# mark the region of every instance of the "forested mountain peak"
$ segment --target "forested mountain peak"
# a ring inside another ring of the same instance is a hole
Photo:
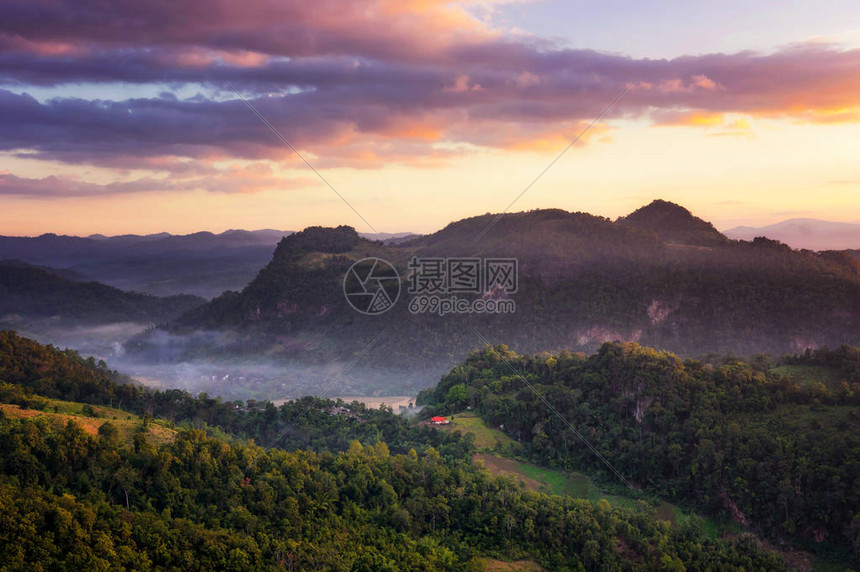
[[[334,254],[347,252],[362,242],[371,242],[360,236],[352,226],[341,225],[337,227],[330,227],[314,226],[308,227],[303,230],[284,237],[279,242],[274,255],[275,259],[287,255],[299,255],[310,252],[317,252]]]
[[[420,252],[429,254],[442,253],[448,255],[498,255],[521,257],[526,263],[530,260],[563,259],[567,260],[605,256],[629,255],[635,253],[645,255],[652,254],[662,246],[655,238],[644,235],[635,229],[626,228],[613,224],[609,219],[583,212],[570,212],[560,209],[539,209],[530,211],[496,214],[486,214],[453,222],[437,232],[412,241],[407,245],[418,247]]]
[[[657,199],[649,204],[618,220],[619,225],[631,227],[654,233],[664,242],[703,246],[712,246],[725,244],[728,240],[708,222],[693,215],[688,209],[668,201]]]

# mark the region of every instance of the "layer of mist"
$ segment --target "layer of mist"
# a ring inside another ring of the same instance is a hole
[[[203,339],[212,342],[220,338],[220,333],[200,331],[188,336],[179,336],[158,330],[156,337],[159,359],[145,360],[126,354],[125,341],[152,328],[147,324],[126,322],[89,326],[59,327],[49,319],[24,322],[8,317],[0,321],[0,329],[13,329],[21,335],[58,348],[75,350],[83,356],[105,361],[109,367],[128,375],[143,384],[160,389],[182,389],[194,395],[201,393],[228,400],[283,400],[322,394],[328,398],[340,396],[367,398],[394,396],[404,399],[437,382],[442,369],[425,379],[404,384],[404,380],[413,379],[406,372],[386,371],[357,363],[346,372],[350,362],[336,361],[324,364],[305,364],[261,358],[247,359],[232,358],[170,361],[171,357],[189,343],[198,343]]]

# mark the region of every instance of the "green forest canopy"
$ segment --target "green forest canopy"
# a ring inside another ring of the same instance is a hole
[[[330,402],[322,402],[303,424],[300,439],[283,442],[288,447],[309,443],[319,451],[267,449],[224,432],[228,429],[247,435],[262,427],[283,424],[283,413],[304,405],[238,404],[176,392],[159,392],[130,385],[104,365],[4,332],[0,334],[0,376],[3,400],[37,407],[48,397],[71,397],[92,404],[114,404],[147,418],[169,416],[179,423],[176,438],[155,444],[141,431],[125,444],[109,429],[92,436],[72,422],[57,425],[49,419],[0,419],[0,559],[8,569],[49,570],[58,568],[93,569],[307,570],[478,570],[480,556],[533,560],[552,570],[660,570],[709,569],[784,570],[786,565],[773,553],[762,553],[750,538],[732,544],[707,538],[694,520],[674,529],[646,511],[614,509],[607,504],[535,493],[473,465],[469,440],[412,425],[388,412],[359,411],[356,416],[329,415]],[[345,445],[320,434],[332,432],[351,440]],[[316,428],[316,421],[334,424]]]

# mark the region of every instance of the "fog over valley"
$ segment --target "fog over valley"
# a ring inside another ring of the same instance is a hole
[[[689,357],[712,359],[763,352],[777,356],[857,340],[860,307],[858,262],[851,251],[799,252],[773,240],[732,241],[682,207],[658,200],[614,222],[590,215],[553,210],[508,214],[500,218],[478,250],[486,257],[516,255],[518,291],[508,297],[519,304],[516,314],[450,315],[416,314],[409,310],[410,256],[467,255],[468,237],[493,217],[488,216],[459,220],[433,235],[388,235],[374,241],[347,227],[328,229],[314,227],[298,233],[232,231],[219,235],[95,238],[51,237],[52,254],[37,260],[32,240],[0,239],[15,262],[0,263],[0,283],[5,291],[0,324],[24,335],[95,358],[154,387],[174,387],[229,399],[285,399],[318,394],[337,376],[327,394],[363,396],[413,395],[430,386],[486,340],[507,344],[517,352],[594,351],[603,343],[620,340],[652,345]],[[206,301],[198,284],[207,282],[208,271],[194,270],[169,298],[132,293],[91,282],[69,270],[32,265],[38,261],[60,264],[62,256],[73,256],[78,269],[105,258],[109,243],[136,245],[153,258],[146,266],[123,265],[124,281],[141,284],[161,258],[182,244],[186,257],[205,262],[217,277],[233,266],[233,258],[215,255],[249,243],[269,250],[268,258],[241,287]],[[357,316],[344,292],[349,265],[370,254],[392,262],[400,277],[401,297],[391,310],[377,316]],[[817,289],[816,299],[796,308],[760,313],[797,292],[801,276],[804,290]],[[733,276],[723,293],[709,277]],[[735,284],[748,284],[740,297]]]

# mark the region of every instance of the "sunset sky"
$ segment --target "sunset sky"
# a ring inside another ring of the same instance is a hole
[[[860,223],[860,8],[855,0],[813,2],[636,2],[372,0],[295,2],[287,0],[124,2],[13,0],[0,4],[0,235],[222,231],[230,228],[298,230],[312,224],[349,224],[366,233],[372,229],[239,99],[230,84],[379,232],[431,232],[458,218],[503,210],[626,87],[629,91],[510,210],[557,207],[616,218],[658,197],[678,202],[724,229],[740,224],[763,225],[798,216]]]

